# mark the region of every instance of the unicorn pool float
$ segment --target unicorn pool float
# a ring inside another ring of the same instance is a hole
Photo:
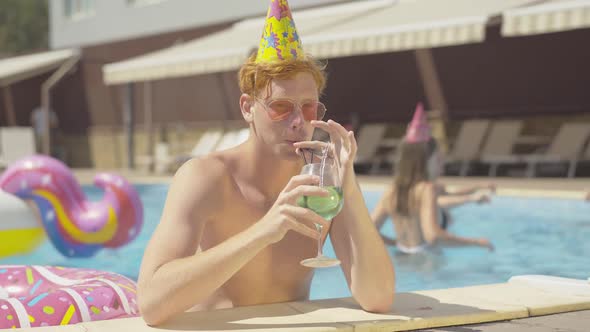
[[[23,159],[10,166],[0,177],[0,258],[25,254],[33,250],[47,237],[58,251],[66,257],[91,257],[102,248],[118,248],[132,241],[140,232],[143,221],[143,209],[139,196],[131,184],[119,175],[99,172],[94,179],[94,184],[104,190],[103,199],[95,203],[87,200],[80,186],[67,166],[55,159],[45,156],[35,155]],[[137,316],[138,312],[135,296],[136,286],[134,281],[115,273],[85,269],[44,266],[0,265],[0,329],[71,324],[79,322]]]

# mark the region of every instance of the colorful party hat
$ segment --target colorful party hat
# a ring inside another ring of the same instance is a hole
[[[305,57],[292,15],[287,0],[270,0],[270,3],[256,59],[256,63],[267,63],[279,61],[301,59]]]
[[[424,142],[428,141],[431,137],[431,130],[429,125],[427,119],[422,103],[418,103],[412,120],[408,126],[405,138],[405,141],[409,143],[417,143]]]

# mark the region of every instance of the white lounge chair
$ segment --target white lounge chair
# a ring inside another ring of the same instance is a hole
[[[2,127],[0,130],[0,167],[6,167],[18,160],[36,153],[36,145],[33,127]]]
[[[493,123],[482,150],[480,159],[482,162],[490,165],[489,176],[496,176],[498,166],[506,161],[511,162],[514,158],[512,151],[514,146],[521,131],[523,125],[522,121],[514,120],[509,120],[507,121],[498,121]]]
[[[581,155],[583,147],[590,134],[590,123],[566,123],[561,126],[558,132],[552,141],[546,153],[542,154],[525,155],[521,157],[520,161],[524,162],[528,165],[526,175],[532,177],[536,175],[536,171],[537,165],[542,163],[546,164],[567,163],[567,176],[572,178],[575,174],[577,163]]]
[[[205,132],[199,139],[191,151],[190,156],[193,157],[197,157],[209,154],[210,153],[215,150],[223,135],[222,129],[210,129]]]
[[[445,164],[460,164],[459,173],[460,176],[466,176],[469,169],[470,163],[478,158],[481,150],[481,146],[489,126],[490,122],[489,120],[466,120],[462,125],[452,147],[452,150],[446,158]]]
[[[249,128],[241,128],[243,129],[230,130],[224,133],[223,136],[215,148],[215,151],[220,151],[229,149],[234,147],[246,141],[248,137],[249,133]]]
[[[387,128],[385,124],[366,124],[361,127],[357,136],[357,155],[354,163],[357,166],[369,165],[371,170],[375,168],[378,161],[376,157],[376,153],[384,137]]]
[[[223,130],[219,128],[215,129],[210,129],[201,135],[191,152],[178,155],[174,155],[170,153],[170,144],[163,142],[159,142],[154,145],[154,156],[143,156],[142,163],[153,162],[154,164],[154,171],[157,173],[163,173],[167,172],[172,168],[177,168],[185,162],[194,157],[200,157],[209,154],[215,150],[221,138],[222,138]]]

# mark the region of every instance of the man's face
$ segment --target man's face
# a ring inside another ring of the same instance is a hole
[[[262,91],[254,103],[253,117],[253,121],[257,139],[267,146],[274,154],[282,157],[288,159],[298,158],[293,147],[293,142],[310,140],[313,133],[313,128],[310,123],[309,118],[306,120],[303,112],[301,106],[307,103],[318,101],[317,85],[311,74],[307,73],[299,73],[294,78],[286,80],[272,80],[270,86],[270,91]],[[268,105],[272,102],[278,101],[287,103],[292,102],[297,105],[294,111],[287,115],[278,119]]]

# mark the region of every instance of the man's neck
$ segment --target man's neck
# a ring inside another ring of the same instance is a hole
[[[266,150],[262,146],[258,146],[251,136],[243,147],[239,169],[240,177],[249,183],[253,184],[267,197],[274,197],[278,195],[293,176],[298,174],[303,166],[303,161],[298,159],[286,159],[271,152]]]

